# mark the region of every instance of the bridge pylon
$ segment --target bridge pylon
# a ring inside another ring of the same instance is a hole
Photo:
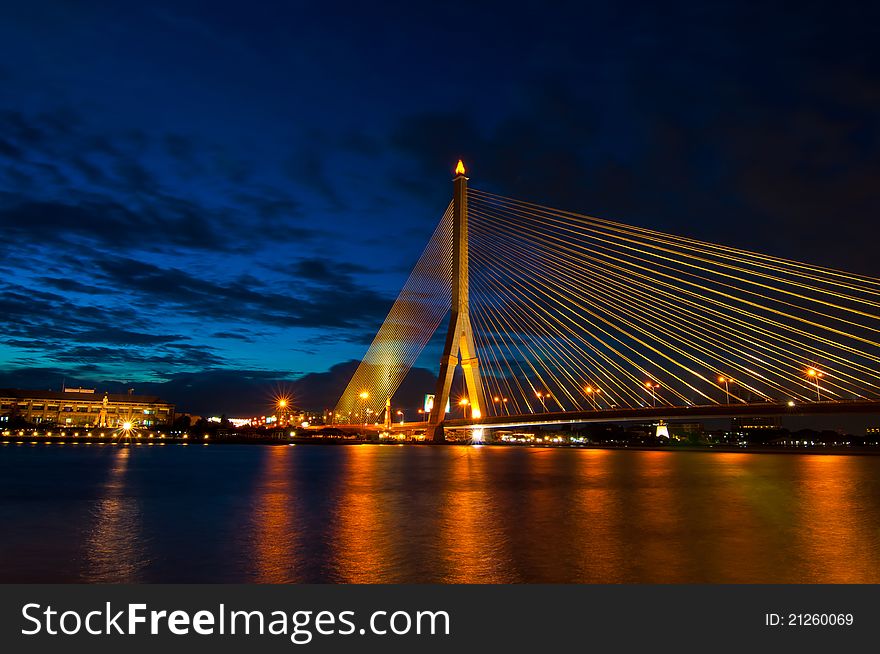
[[[453,271],[450,319],[440,366],[433,406],[430,413],[428,427],[429,435],[434,442],[441,442],[445,440],[443,425],[446,407],[449,402],[451,386],[456,367],[459,363],[459,356],[466,387],[468,404],[472,418],[480,418],[486,409],[480,376],[478,359],[474,342],[469,310],[468,225],[467,179],[464,165],[460,159],[455,170],[453,208]]]

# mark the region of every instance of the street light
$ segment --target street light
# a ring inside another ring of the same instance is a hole
[[[459,402],[459,406],[463,407],[462,408],[462,414],[463,418],[467,418],[467,407],[469,404],[469,400],[466,398],[462,398]]]
[[[806,372],[807,376],[813,379],[815,383],[817,395],[817,401],[821,401],[820,386],[819,379],[823,377],[824,373],[814,368],[809,368]]]
[[[540,391],[536,391],[536,395],[541,402],[542,403],[543,411],[547,413],[546,403],[546,399],[550,397],[549,393]]]
[[[428,414],[423,410],[425,409],[418,409],[418,414],[419,412],[420,416],[425,416],[420,420],[427,421]]]
[[[276,405],[278,411],[279,417],[279,423],[282,427],[287,423],[287,408],[289,403],[286,397],[282,397],[277,400]]]
[[[359,392],[360,404],[360,410],[359,414],[364,416],[365,420],[365,425],[367,424],[364,409],[365,401],[369,398],[369,394],[366,390]]]
[[[729,383],[732,383],[734,380],[728,377],[723,376],[719,376],[718,379],[719,384],[723,383],[725,385],[727,404],[730,404]]]
[[[660,385],[656,383],[649,381],[645,381],[645,388],[650,390],[652,394],[652,406],[656,406],[656,390]]]
[[[593,398],[593,393],[598,391],[598,389],[594,389],[591,385],[587,385],[584,389],[589,401],[593,406],[595,410],[598,410],[598,407],[595,402]]]
[[[397,410],[396,415],[400,416],[400,423],[403,424],[404,422],[404,412],[401,410]]]

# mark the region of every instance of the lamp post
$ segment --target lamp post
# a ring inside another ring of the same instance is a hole
[[[549,393],[540,391],[536,391],[536,395],[541,402],[543,410],[543,412],[547,413],[546,403],[546,399],[549,397]]]
[[[584,387],[584,392],[586,393],[588,400],[596,411],[597,407],[594,401],[593,395],[595,390],[592,386],[588,385]]]
[[[459,406],[463,407],[462,408],[462,414],[463,418],[467,418],[467,408],[469,404],[469,402],[468,398],[462,398],[459,402]]]
[[[500,396],[495,396],[493,399],[493,403],[498,405],[498,408],[496,410],[496,415],[500,415],[502,412],[504,415],[508,415],[508,404],[509,398]]]
[[[821,401],[820,384],[819,379],[823,377],[824,373],[814,368],[809,368],[806,372],[807,376],[812,379],[815,383],[817,395],[817,401]]]
[[[404,412],[401,410],[397,410],[396,413],[396,415],[400,416],[400,424],[403,424],[404,422]]]
[[[364,421],[365,426],[367,424],[366,419],[366,415],[364,409],[365,402],[369,397],[369,393],[365,390],[359,393],[360,403],[360,415],[364,417],[365,423]]]
[[[718,382],[724,384],[726,393],[726,403],[730,405],[729,384],[734,381],[731,378],[723,376],[718,376]]]
[[[659,384],[650,381],[646,381],[645,384],[646,389],[650,390],[652,397],[652,406],[656,407],[656,389],[659,388]]]
[[[286,397],[282,397],[277,400],[276,407],[278,412],[279,424],[282,427],[287,425],[289,421],[288,416],[288,411],[289,403]]]

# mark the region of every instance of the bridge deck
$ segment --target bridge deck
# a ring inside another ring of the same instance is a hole
[[[613,422],[631,422],[645,420],[699,420],[732,417],[758,417],[880,413],[880,400],[854,400],[850,401],[831,401],[790,404],[784,403],[718,404],[708,405],[602,409],[585,411],[553,412],[487,417],[478,420],[468,419],[448,419],[442,424],[451,429],[472,427],[503,428]],[[397,422],[391,425],[391,431],[412,430],[428,427],[426,422]],[[349,425],[333,425],[340,428],[355,428],[371,430],[385,430],[383,424],[353,424]]]

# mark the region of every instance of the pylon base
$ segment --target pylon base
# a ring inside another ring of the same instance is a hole
[[[446,443],[444,428],[442,424],[435,425],[429,426],[428,431],[428,436],[431,441],[435,443]]]

